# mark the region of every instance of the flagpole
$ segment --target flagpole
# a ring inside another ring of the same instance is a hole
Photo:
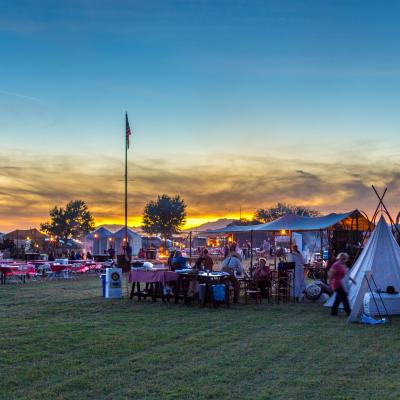
[[[126,132],[125,134],[125,244],[127,244],[128,240],[127,222],[128,214],[128,167],[127,163],[128,143]],[[126,122],[127,120],[127,112],[126,114]]]

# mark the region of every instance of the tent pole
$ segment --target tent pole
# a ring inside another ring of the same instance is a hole
[[[382,200],[383,198],[384,197],[380,198],[374,186],[372,184],[372,187],[376,194],[380,200],[380,203],[382,207],[383,207],[387,214],[390,220],[390,221],[395,228],[398,234],[400,235],[400,231],[396,224],[394,222],[390,214]],[[386,193],[386,190],[385,191]]]
[[[189,265],[191,265],[192,251],[192,231],[190,231],[189,234]]]
[[[250,233],[250,238],[251,250],[250,257],[250,273],[252,278],[253,276],[253,230],[251,230]]]
[[[329,265],[330,255],[330,250],[331,246],[330,239],[330,233],[329,228],[326,229],[327,241],[328,249],[327,262],[327,266]]]
[[[391,321],[389,314],[382,297],[380,291],[378,291],[377,285],[375,279],[374,280],[372,273],[370,277],[373,282],[375,286],[375,288],[377,292],[382,303],[384,309],[386,313],[388,319],[390,323]]]
[[[320,229],[320,244],[321,260],[321,268],[323,265],[323,242],[322,229]]]
[[[369,225],[362,238],[362,240],[359,247],[352,264],[353,267],[355,261],[358,257],[361,251],[363,245],[369,232],[371,231],[372,225],[374,222],[379,211],[379,208],[385,195],[386,195],[387,189],[386,187],[381,197],[378,195],[374,187],[373,187],[378,198],[379,198],[379,202],[377,207],[376,208],[372,217],[369,221]]]
[[[377,302],[375,298],[374,293],[370,285],[370,283],[368,279],[366,273],[364,276],[366,280],[371,294],[376,307],[380,318],[381,320],[383,319],[378,306]]]

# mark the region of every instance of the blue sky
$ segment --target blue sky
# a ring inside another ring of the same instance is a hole
[[[146,185],[146,172],[151,165],[164,165],[167,170],[187,170],[186,178],[206,169],[211,182],[218,170],[218,182],[225,179],[222,171],[232,170],[232,160],[239,162],[237,176],[260,174],[252,168],[251,159],[257,157],[274,160],[273,169],[282,170],[282,178],[296,180],[295,170],[306,170],[322,179],[326,176],[339,185],[348,182],[348,173],[358,167],[364,175],[369,166],[385,175],[375,184],[392,186],[393,193],[397,193],[396,176],[399,160],[400,94],[400,6],[400,2],[338,1],[58,1],[0,1],[0,123],[3,154],[23,154],[35,168],[42,168],[33,161],[46,159],[48,181],[64,179],[60,171],[73,155],[84,172],[96,176],[100,164],[118,175],[123,143],[124,111],[128,111],[135,134],[131,151],[132,174],[143,175],[141,185]],[[316,185],[309,197],[325,199],[308,203],[323,210],[351,208],[364,199],[360,193],[371,183],[364,177],[358,181],[361,188],[343,196],[343,202],[330,202]],[[154,187],[132,199],[132,218],[139,216],[144,201],[159,194],[151,190],[169,191],[160,172],[160,182]],[[294,195],[277,198],[266,188],[260,197],[246,207],[249,213],[256,207],[282,200],[297,201]],[[43,209],[32,212],[35,221],[45,215],[55,200],[64,201],[62,195],[43,197],[39,186],[36,195]],[[203,206],[188,208],[194,217],[225,215],[205,198]],[[237,195],[236,177],[231,175],[232,186],[211,190],[206,186],[198,187],[199,192],[218,196],[221,190]],[[9,195],[19,187],[14,183],[0,179],[0,188]],[[332,173],[332,165],[345,164],[348,172]],[[240,198],[223,208],[236,210],[238,203],[249,200]],[[98,211],[102,207],[93,194],[89,200]],[[9,207],[9,200],[0,198],[0,204]],[[25,215],[20,224],[28,224],[30,215]],[[79,170],[75,172],[76,186],[80,184]],[[24,180],[30,173],[24,165]],[[116,214],[109,219],[119,220],[120,216]],[[14,157],[6,166],[14,165]]]

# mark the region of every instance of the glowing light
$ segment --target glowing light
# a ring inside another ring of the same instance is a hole
[[[112,238],[111,237],[107,240],[112,241]]]
[[[26,240],[30,240],[30,239],[29,235],[26,239]]]
[[[286,230],[282,230],[280,231],[281,235],[285,235],[286,234]]]

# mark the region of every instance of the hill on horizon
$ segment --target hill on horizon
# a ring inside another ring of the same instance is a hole
[[[125,226],[121,224],[102,224],[95,227],[97,228],[94,229],[98,229],[102,227],[108,230],[113,234]],[[129,229],[135,232],[141,232],[141,228],[139,227],[132,227],[128,226]]]
[[[224,228],[235,220],[236,219],[222,218],[215,221],[213,221],[207,222],[196,227],[194,227],[185,230],[186,232],[191,231],[204,231],[217,229]]]
[[[236,220],[232,219],[226,218],[222,218],[214,221],[207,222],[198,226],[183,230],[183,232],[196,231],[204,231],[217,229],[225,227]],[[103,227],[113,233],[117,232],[120,229],[124,227],[124,225],[118,224],[103,224],[96,226],[96,229]],[[141,227],[127,227],[135,232],[140,233],[142,232]]]

